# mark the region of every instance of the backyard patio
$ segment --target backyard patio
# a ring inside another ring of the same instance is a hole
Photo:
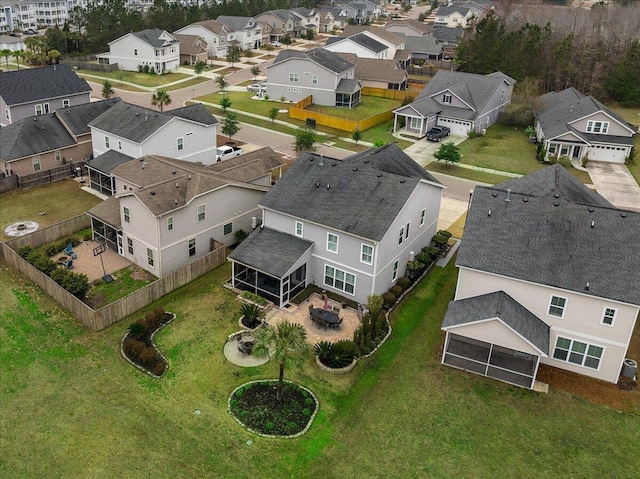
[[[316,308],[323,308],[324,304],[323,298],[318,294],[314,293],[309,298],[298,305],[290,304],[286,307],[280,308],[273,308],[267,315],[265,321],[270,325],[275,325],[285,320],[302,325],[307,333],[307,341],[313,345],[321,341],[326,341],[335,342],[344,339],[353,340],[353,334],[355,330],[361,323],[358,311],[351,308],[343,308],[341,304],[333,300],[329,299],[327,303],[327,309],[338,309],[338,314],[342,321],[339,330],[333,329],[329,327],[325,328],[312,321],[310,316],[309,307]]]
[[[73,260],[73,272],[86,274],[90,283],[106,274],[111,274],[133,264],[128,260],[107,247],[105,251],[99,256],[94,256],[93,250],[102,244],[95,241],[84,241],[72,249],[76,256]],[[68,256],[64,252],[54,255],[51,259],[57,263],[64,256]],[[104,272],[102,264],[100,256],[104,265]]]

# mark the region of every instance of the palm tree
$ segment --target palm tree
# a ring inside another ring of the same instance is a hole
[[[171,99],[167,91],[163,89],[159,89],[153,94],[151,102],[152,106],[159,106],[161,112],[163,112],[164,105],[168,105],[171,103]]]
[[[285,320],[274,327],[265,327],[261,328],[255,333],[256,339],[256,343],[253,349],[253,353],[257,356],[265,356],[270,355],[278,362],[279,368],[279,380],[276,392],[276,400],[281,401],[282,397],[284,370],[286,365],[291,365],[301,356],[305,354],[309,351],[309,345],[306,341],[306,331],[302,325],[290,322]]]
[[[12,56],[15,57],[17,65],[17,69],[19,70],[19,64],[20,58],[24,57],[23,56],[23,52],[20,50],[16,50],[12,52]]]
[[[12,56],[12,51],[8,49],[3,49],[1,50],[0,51],[0,55],[5,58],[7,69],[8,72],[9,70],[8,56]]]

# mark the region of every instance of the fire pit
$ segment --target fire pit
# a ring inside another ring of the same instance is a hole
[[[37,230],[39,226],[38,223],[30,221],[20,221],[10,225],[5,228],[4,232],[6,236],[11,236],[16,237],[25,235],[33,232]]]

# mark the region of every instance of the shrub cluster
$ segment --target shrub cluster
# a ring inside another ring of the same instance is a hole
[[[73,272],[65,268],[60,267],[44,253],[40,251],[34,250],[28,245],[18,250],[19,255],[36,268],[51,278],[57,283],[79,299],[83,300],[90,287],[88,277],[84,274]]]
[[[58,253],[63,251],[70,242],[74,247],[80,244],[81,240],[78,236],[71,235],[64,238],[58,240],[47,245],[45,252],[48,256],[52,256]]]
[[[360,356],[368,354],[379,344],[388,332],[388,326],[385,315],[382,308],[386,303],[385,295],[389,297],[393,296],[393,302],[395,302],[395,294],[388,292],[381,296],[373,295],[368,297],[367,305],[369,312],[363,315],[362,323],[354,332],[354,342],[358,348]]]
[[[141,64],[137,66],[137,68],[139,73],[148,73],[155,74],[155,70],[153,66],[145,65],[141,65]]]
[[[349,365],[359,354],[359,349],[353,341],[344,339],[333,343],[326,341],[321,341],[314,346],[314,351],[321,363],[330,368],[343,368]]]
[[[242,292],[241,296],[246,299],[262,306],[266,306],[269,302],[264,298],[260,296],[249,291],[245,291],[243,292]]]
[[[139,366],[157,376],[162,376],[167,368],[167,364],[164,358],[158,352],[154,346],[151,337],[153,333],[166,323],[169,317],[163,308],[158,308],[146,314],[143,319],[133,323],[129,326],[127,334],[123,342],[123,350],[127,358]]]

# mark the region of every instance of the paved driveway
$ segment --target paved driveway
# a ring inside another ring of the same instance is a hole
[[[640,211],[640,187],[624,164],[589,161],[587,169],[597,192],[617,207],[623,209],[628,209]]]
[[[420,140],[404,150],[409,156],[422,166],[424,167],[435,160],[433,156],[434,154],[439,148],[442,142],[453,142],[457,145],[468,138],[465,136],[450,135],[440,142],[434,142],[423,139]]]

